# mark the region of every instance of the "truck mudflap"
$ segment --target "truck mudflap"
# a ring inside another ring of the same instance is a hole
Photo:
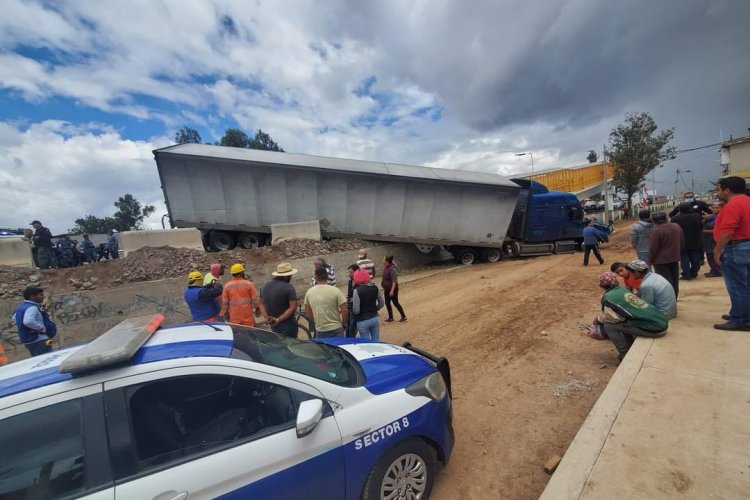
[[[448,360],[444,357],[436,356],[424,350],[415,347],[408,341],[401,346],[429,360],[435,364],[438,371],[443,377],[450,397],[452,398],[452,388],[451,383],[450,368]]]

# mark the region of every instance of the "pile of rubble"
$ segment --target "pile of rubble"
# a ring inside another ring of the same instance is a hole
[[[132,282],[150,281],[185,276],[194,269],[206,271],[212,263],[221,263],[227,267],[236,262],[244,263],[251,268],[273,262],[298,259],[345,251],[355,252],[359,248],[373,246],[372,242],[355,239],[336,239],[328,241],[308,240],[290,240],[276,245],[253,249],[236,249],[222,252],[208,253],[199,250],[164,247],[146,247],[130,253],[126,258],[101,262],[68,269],[40,270],[0,266],[0,299],[9,299],[20,297],[24,288],[28,286],[40,286],[53,289],[58,293],[82,290],[92,290],[102,286],[113,287]]]

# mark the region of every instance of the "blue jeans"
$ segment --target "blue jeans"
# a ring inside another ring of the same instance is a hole
[[[40,355],[47,353],[52,352],[52,347],[47,345],[45,340],[38,340],[38,341],[24,345],[29,352],[32,357]]]
[[[324,331],[317,331],[316,338],[322,338],[341,337],[345,337],[346,332],[344,328],[340,326],[340,328],[334,330]]]
[[[698,276],[701,265],[702,257],[702,250],[695,249],[697,250],[681,250],[681,259],[682,277],[686,279],[694,278]]]
[[[292,338],[297,338],[298,332],[298,325],[295,317],[293,316],[284,321],[281,323],[271,326],[271,330],[275,333],[283,335]]]
[[[726,246],[721,257],[721,268],[730,300],[731,306],[729,314],[731,323],[750,327],[750,241]]]
[[[371,339],[376,341],[380,341],[380,319],[379,314],[369,319],[357,322],[357,328],[359,331],[361,338],[366,339]]]

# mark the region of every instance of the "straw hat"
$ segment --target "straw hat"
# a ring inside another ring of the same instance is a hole
[[[291,263],[284,262],[277,265],[277,270],[271,274],[274,276],[290,276],[298,272],[298,270],[292,267]]]

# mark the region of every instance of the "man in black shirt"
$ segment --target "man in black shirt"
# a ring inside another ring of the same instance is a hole
[[[36,255],[38,266],[43,269],[48,269],[54,266],[54,261],[52,247],[52,235],[50,230],[42,225],[42,223],[38,220],[34,220],[31,224],[35,229],[33,240],[33,244],[36,249]]]
[[[297,337],[298,326],[295,314],[297,309],[298,297],[295,289],[290,282],[292,276],[298,272],[290,263],[280,263],[272,274],[274,278],[265,284],[260,290],[260,294],[267,312],[270,317],[270,324],[273,332],[293,338]]]
[[[681,262],[682,272],[681,279],[685,280],[689,280],[697,278],[701,265],[703,251],[702,224],[701,216],[694,212],[690,203],[685,202],[679,205],[679,213],[672,218],[671,222],[677,224],[682,228],[684,236],[684,245],[681,251]]]

